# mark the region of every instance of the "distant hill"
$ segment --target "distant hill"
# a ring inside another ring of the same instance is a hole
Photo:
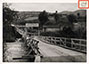
[[[74,13],[70,11],[63,11],[58,14],[67,14],[68,15]]]
[[[32,17],[37,16],[39,15],[41,11],[22,11],[17,14],[20,16],[26,15],[24,16],[28,17]]]
[[[77,16],[78,12],[80,15],[81,16],[83,17],[86,16],[86,10],[77,10],[75,11],[63,11],[58,14],[67,14],[65,15],[73,14]]]
[[[80,13],[80,17],[81,16],[83,17],[86,16],[86,10],[76,10],[78,11],[74,11],[73,14],[76,15],[78,14],[76,13]]]
[[[16,25],[17,24],[20,23],[18,24],[22,23],[23,24],[27,22],[38,22],[38,15],[39,15],[41,11],[20,11],[22,12],[18,12],[18,18],[19,16],[18,21],[15,21]],[[75,11],[64,11],[57,13],[59,14],[66,15],[73,14],[77,16],[78,12],[79,13],[81,17],[85,17],[86,15],[86,10],[77,10]],[[52,21],[53,24],[55,21],[53,17],[49,17],[50,21]],[[49,13],[50,15],[50,12]],[[51,12],[51,14],[52,14],[52,13]],[[64,20],[64,19],[63,18],[63,20]]]

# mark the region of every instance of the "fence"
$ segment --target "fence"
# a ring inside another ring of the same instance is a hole
[[[82,39],[69,38],[59,37],[52,37],[48,36],[50,37],[46,36],[41,36],[39,37],[42,41],[43,40],[48,43],[51,44],[56,45],[70,49],[82,52],[86,53],[86,40]]]
[[[39,50],[38,43],[40,42],[34,39],[30,38],[28,39],[27,39],[25,43],[29,50],[29,48],[31,48],[25,57],[27,56],[28,57],[34,56],[35,55],[35,62],[40,62],[40,57],[42,56]],[[29,55],[33,50],[35,53],[36,54],[31,55]]]
[[[13,58],[13,60],[17,60],[20,59],[18,60],[23,59],[25,60],[26,59],[31,59],[28,61],[34,62],[32,61],[36,62],[40,62],[41,60],[42,55],[41,54],[39,50],[38,43],[40,42],[32,38],[28,38],[30,39],[25,39],[24,44],[26,48],[26,50],[29,52],[25,53],[27,54],[21,57],[15,58]]]

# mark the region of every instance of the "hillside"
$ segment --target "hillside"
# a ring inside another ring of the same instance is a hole
[[[27,23],[32,22],[39,22],[38,19],[38,15],[39,15],[41,11],[21,11],[23,12],[18,12],[18,20],[16,21],[14,21],[14,23],[19,24],[23,24],[27,22]],[[86,18],[86,10],[77,10],[75,11],[64,11],[57,13],[60,15],[61,13],[62,16],[66,16],[72,14],[76,16],[77,16],[79,12],[80,15],[80,19],[79,17],[78,21],[86,21],[85,18],[86,20],[85,16]],[[48,22],[56,23],[55,22],[54,17],[52,15],[50,18],[49,16],[49,21]],[[65,17],[61,17],[61,20],[63,21],[67,21],[69,20]],[[49,14],[50,14],[50,13],[49,12]],[[52,14],[52,13],[51,12],[51,14]]]

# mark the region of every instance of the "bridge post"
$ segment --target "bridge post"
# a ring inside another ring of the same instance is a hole
[[[72,39],[71,40],[71,46],[72,50],[73,48],[74,43]]]
[[[64,47],[66,47],[66,38],[64,38]]]
[[[81,39],[79,43],[80,45],[80,51],[81,49],[82,44],[81,43]]]
[[[35,62],[40,62],[41,60],[40,56],[36,55],[35,58]]]

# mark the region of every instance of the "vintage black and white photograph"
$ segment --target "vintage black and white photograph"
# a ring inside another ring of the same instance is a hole
[[[3,62],[86,62],[87,50],[87,39],[86,34],[87,30],[86,26],[87,20],[87,11],[84,9],[79,9],[77,3],[3,3]]]

